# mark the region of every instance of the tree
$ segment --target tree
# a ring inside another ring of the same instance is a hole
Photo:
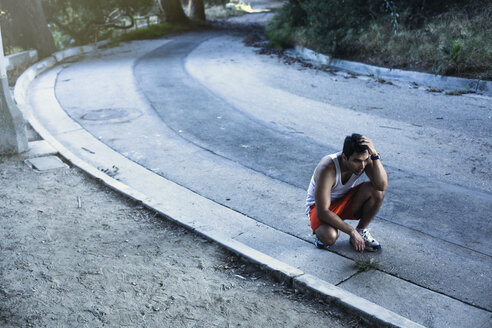
[[[167,23],[171,23],[184,24],[189,22],[188,18],[185,14],[182,6],[180,0],[157,0],[162,16],[162,20]]]
[[[6,32],[8,44],[10,46],[17,46],[26,49],[36,49],[40,58],[46,57],[55,51],[56,49],[53,37],[48,27],[43,8],[40,0],[0,0],[0,9],[5,13],[2,18],[1,22]]]
[[[189,10],[189,17],[194,20],[205,21],[206,19],[204,7],[204,1],[202,0],[189,0],[188,8]]]
[[[134,23],[134,16],[139,15],[146,14],[154,8],[155,0],[106,0],[102,1],[98,0],[43,0],[46,12],[48,22],[53,23],[53,28],[65,35],[66,37],[65,43],[78,44],[86,44],[94,41],[98,37],[100,32],[105,31],[108,35],[110,30],[115,28],[122,29],[133,27]]]

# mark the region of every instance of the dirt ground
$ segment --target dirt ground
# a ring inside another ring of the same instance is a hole
[[[358,327],[362,324],[356,317],[347,315],[316,297],[303,294],[277,282],[267,273],[207,240],[168,221],[100,184],[75,168],[38,172],[25,165],[21,157],[0,157],[0,327],[232,327]]]

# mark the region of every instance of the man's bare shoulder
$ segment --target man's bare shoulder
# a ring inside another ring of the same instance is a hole
[[[316,182],[321,177],[332,177],[336,176],[336,169],[335,164],[333,160],[330,156],[329,154],[321,159],[316,168],[314,176]]]

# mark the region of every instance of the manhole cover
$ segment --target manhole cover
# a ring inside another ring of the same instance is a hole
[[[82,120],[96,121],[100,121],[118,119],[124,118],[128,116],[128,112],[124,109],[106,108],[107,109],[103,109],[93,110],[81,116]]]

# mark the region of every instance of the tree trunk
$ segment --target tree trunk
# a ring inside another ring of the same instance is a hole
[[[158,0],[159,6],[163,15],[163,21],[167,23],[178,23],[176,24],[188,23],[188,19],[183,10],[180,0]]]
[[[206,19],[204,5],[204,1],[202,0],[189,0],[189,7],[188,5],[189,13],[189,17],[194,20],[203,21],[207,20]]]
[[[53,37],[48,27],[45,16],[44,11],[42,7],[41,0],[1,0],[0,5],[1,9],[7,12],[11,19],[9,26],[13,29],[11,34],[15,34],[15,44],[25,49],[37,49],[39,58],[43,58],[53,53],[56,49]]]
[[[40,0],[32,1],[32,20],[31,27],[32,25],[33,36],[37,32],[36,42],[33,42],[34,48],[38,50],[38,54],[40,58],[43,58],[50,55],[57,50],[55,44],[53,36],[48,26],[42,5]]]

